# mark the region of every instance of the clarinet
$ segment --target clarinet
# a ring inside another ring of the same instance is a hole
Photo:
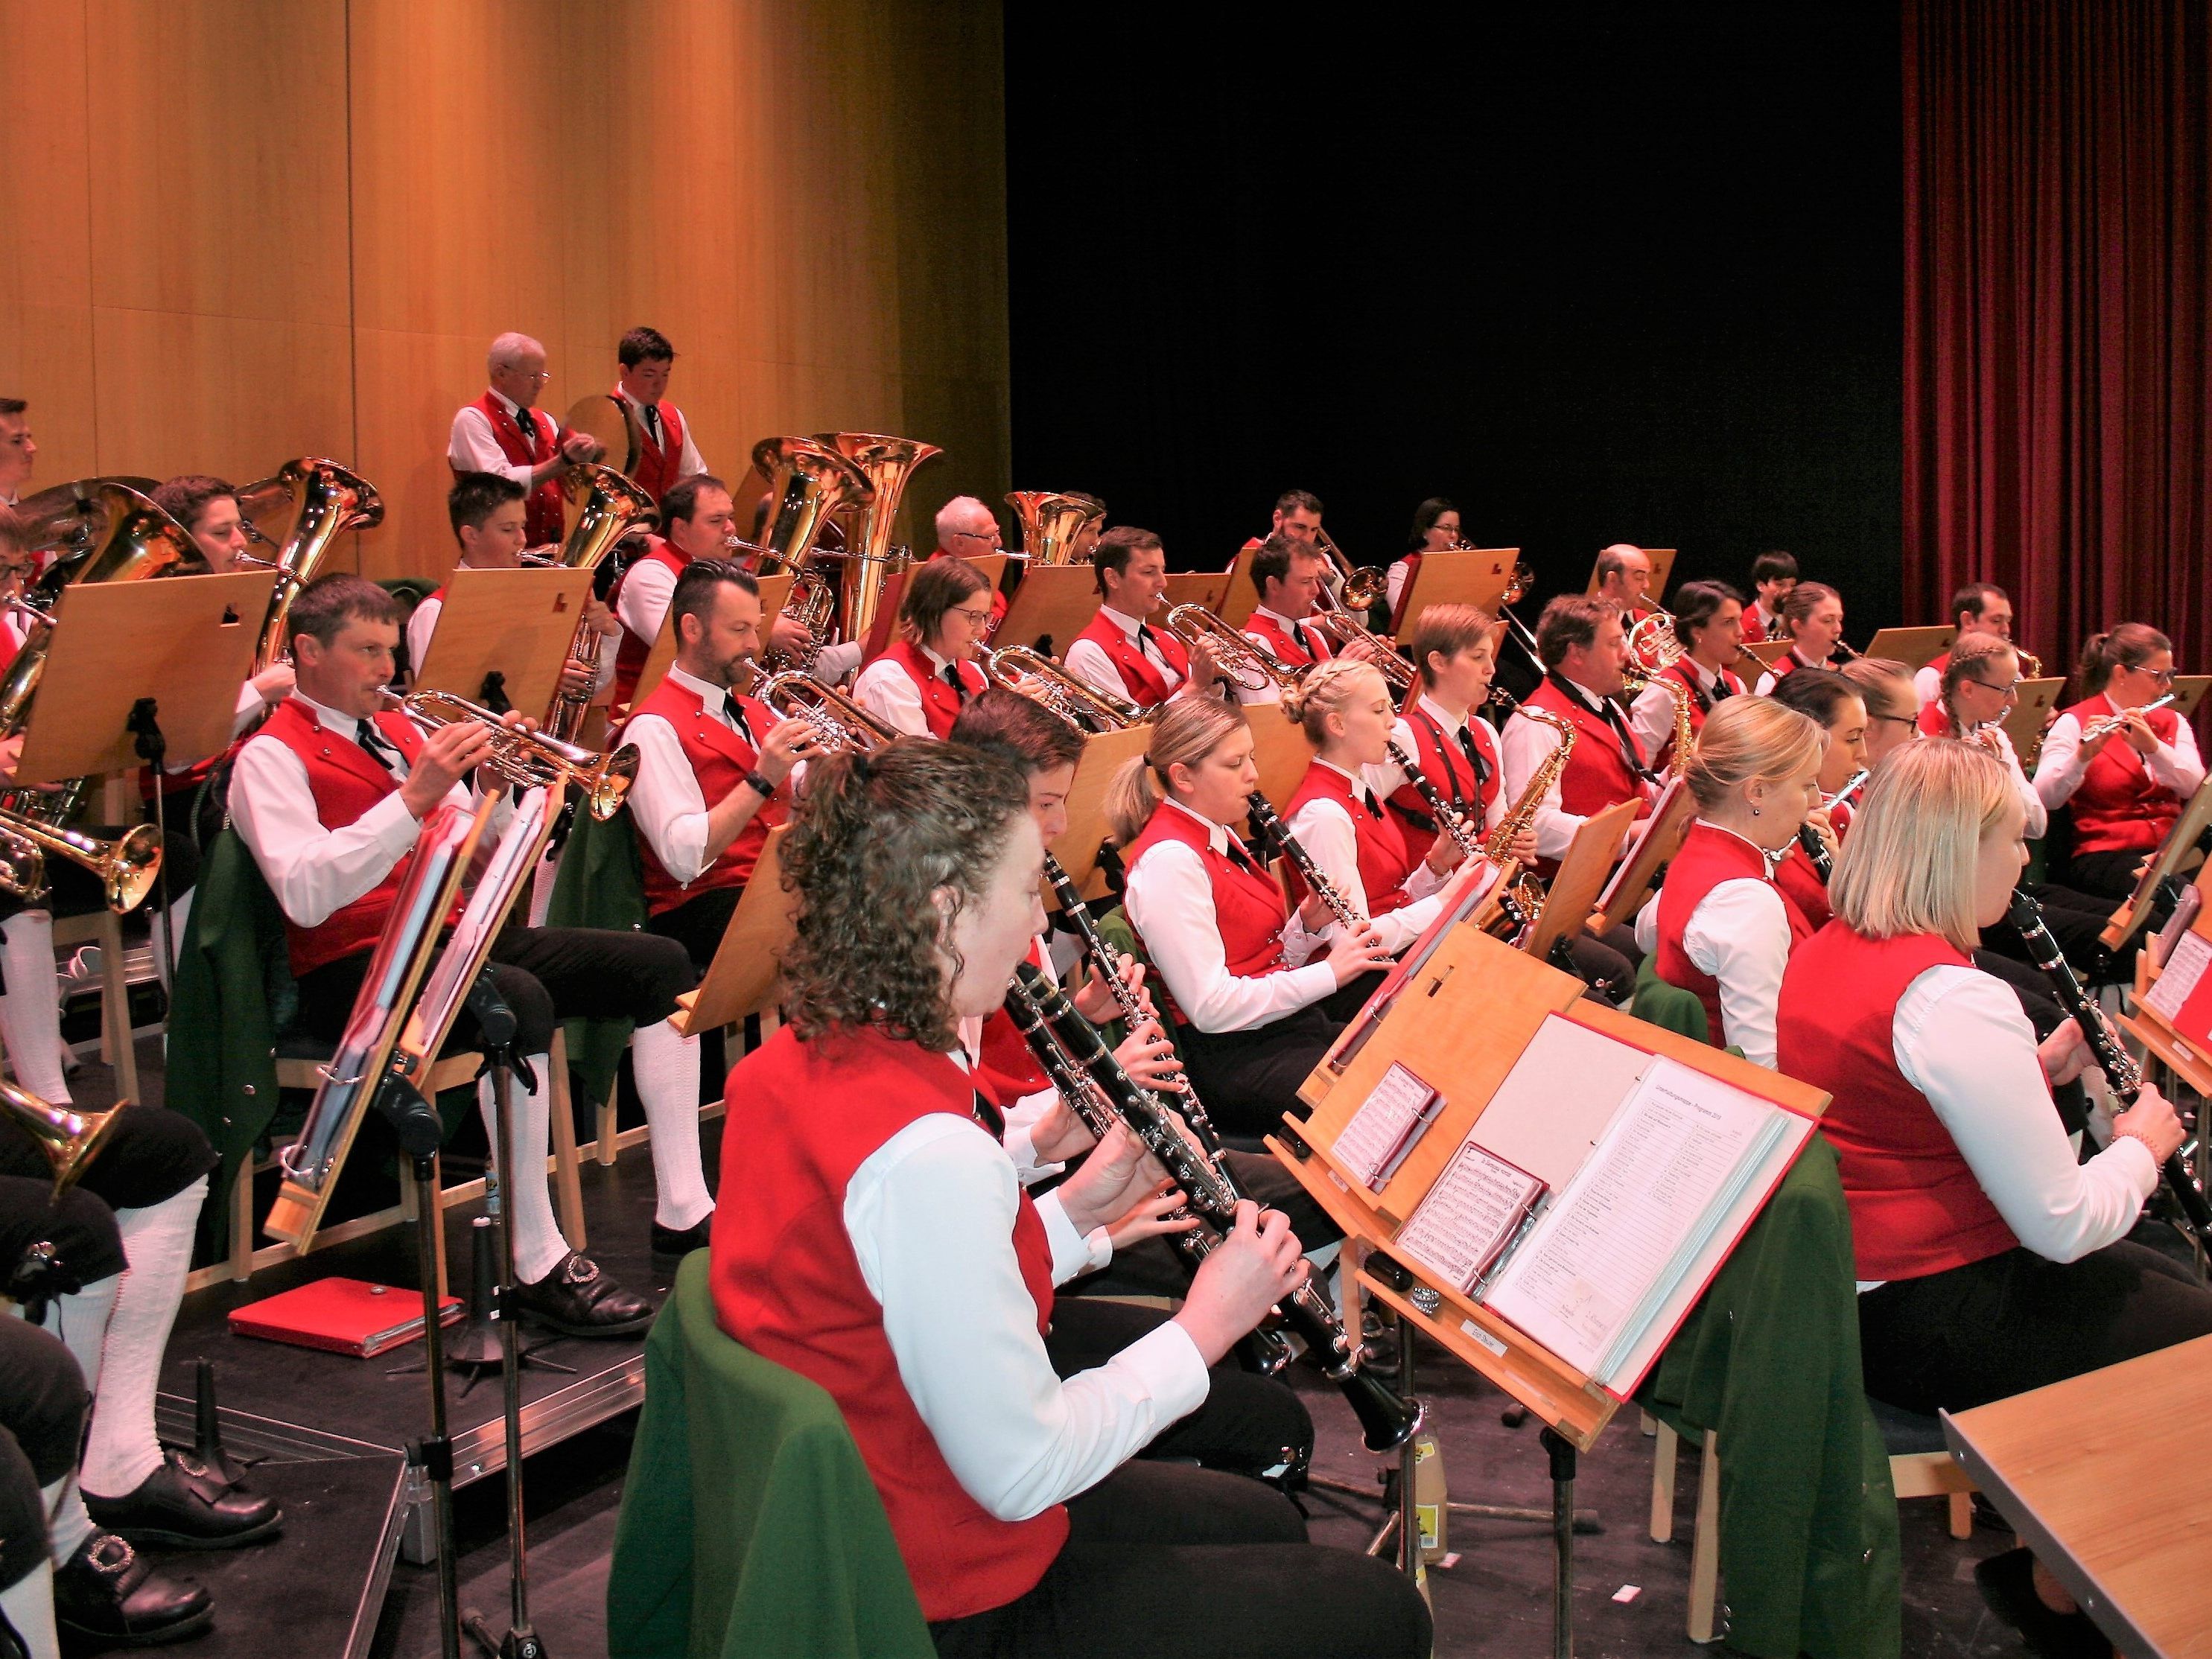
[[[1810,823],[1801,824],[1796,837],[1813,866],[1823,886],[1829,884],[1832,877],[1832,858],[1826,842]],[[1824,811],[1840,805],[1862,788],[1871,775],[1869,769],[1862,769],[1853,774],[1839,789],[1822,803]]]
[[[1404,771],[1412,786],[1420,796],[1442,831],[1447,833],[1468,859],[1480,859],[1483,850],[1464,818],[1446,803],[1433,782],[1394,740],[1385,744],[1388,757]]]
[[[1131,1031],[1155,1018],[1121,976],[1120,963],[1099,933],[1087,905],[1062,866],[1049,852],[1044,857],[1044,873],[1060,903],[1062,914],[1076,929],[1087,957],[1106,984]],[[1220,1139],[1178,1060],[1176,1087],[1184,1104],[1186,1119],[1211,1150],[1219,1150]],[[1160,1030],[1173,1047],[1165,1020],[1160,1020]]]
[[[1188,1196],[1194,1210],[1224,1234],[1233,1225],[1235,1205],[1244,1197],[1224,1163],[1211,1158],[1178,1129],[1165,1103],[1128,1077],[1091,1027],[1078,1015],[1060,988],[1033,967],[1024,963],[1016,967],[1016,981],[1066,1053],[1084,1068],[1121,1116]],[[1401,1446],[1419,1430],[1425,1414],[1420,1403],[1403,1401],[1361,1365],[1366,1355],[1319,1288],[1309,1280],[1293,1291],[1280,1308],[1283,1323],[1301,1338],[1352,1407],[1370,1451],[1383,1452]]]
[[[2061,1006],[2075,1018],[2115,1097],[2130,1107],[2139,1099],[2143,1080],[2141,1067],[2127,1052],[2101,1006],[2090,998],[2047,926],[2040,905],[2025,891],[2014,890],[2008,917],[2026,944],[2032,959],[2050,980]],[[2166,1158],[2160,1169],[2164,1182],[2185,1215],[2190,1229],[2200,1244],[2212,1249],[2212,1208],[2191,1174],[2180,1152]]]
[[[1115,1109],[1099,1085],[1070,1056],[1027,991],[1019,981],[1009,984],[1005,1009],[1050,1082],[1097,1139],[1103,1141],[1118,1117]],[[1286,1367],[1292,1355],[1281,1332],[1263,1325],[1245,1338],[1245,1354],[1255,1370],[1273,1376]],[[1192,1273],[1221,1240],[1221,1231],[1200,1207],[1200,1226],[1168,1237]],[[1179,1218],[1194,1213],[1188,1199],[1175,1213]],[[1225,1200],[1233,1212],[1233,1201],[1224,1194],[1215,1194],[1216,1200]],[[1194,1189],[1190,1183],[1178,1182],[1188,1196]]]
[[[1247,799],[1249,811],[1262,837],[1287,858],[1308,886],[1349,934],[1357,935],[1369,926],[1368,919],[1361,915],[1325,875],[1310,853],[1295,838],[1262,793],[1255,789]]]

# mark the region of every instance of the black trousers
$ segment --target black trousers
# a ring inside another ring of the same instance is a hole
[[[2109,901],[2108,910],[2132,896],[2137,881],[2137,871],[2146,859],[2155,856],[2157,849],[2148,849],[2081,854],[2077,852],[2057,875],[2066,887],[2078,892]]]
[[[135,1103],[124,1108],[106,1140],[79,1176],[74,1190],[92,1195],[112,1209],[142,1208],[169,1198],[216,1166],[219,1160],[200,1126],[180,1114],[160,1107]],[[0,1115],[0,1176],[30,1179],[51,1185],[52,1166],[38,1143],[13,1119]]]
[[[0,1174],[0,1286],[13,1281],[38,1245],[51,1246],[52,1267],[39,1269],[18,1287],[27,1295],[47,1296],[73,1293],[86,1285],[122,1273],[128,1265],[112,1207],[79,1185],[55,1199],[50,1177]],[[4,1314],[0,1321],[17,1322]]]
[[[2055,1263],[2021,1248],[1942,1273],[1887,1284],[1858,1297],[1863,1379],[1869,1395],[1908,1410],[1930,1414],[1940,1409],[1960,1410],[2006,1397],[2212,1333],[2212,1292],[2197,1284],[2185,1268],[2148,1247],[2123,1240],[2070,1263]]]
[[[943,1659],[1197,1659],[1235,1653],[1277,1659],[1421,1659],[1430,1650],[1431,1626],[1427,1607],[1410,1581],[1382,1560],[1307,1543],[1304,1519],[1287,1498],[1265,1485],[1214,1471],[1133,1461],[1067,1504],[1071,1535],[1037,1585],[1006,1606],[930,1627]]]
[[[1254,1477],[1285,1464],[1303,1473],[1310,1462],[1315,1437],[1311,1419],[1296,1393],[1279,1380],[1244,1371],[1231,1359],[1212,1368],[1209,1395],[1198,1409],[1166,1429],[1138,1455],[1148,1458],[1194,1460],[1208,1468]],[[1057,1297],[1046,1347],[1056,1373],[1064,1379],[1103,1364],[1172,1316],[1162,1310],[1088,1297]]]
[[[2104,947],[2100,936],[2115,908],[2111,902],[2063,886],[2043,884],[2032,885],[2028,890],[2044,909],[2045,921],[2066,959],[2085,982],[2103,982],[2131,975],[2132,948],[2114,958]],[[2002,922],[1984,931],[1983,948],[2023,963],[2027,961],[2026,948],[2009,922]]]
[[[1224,1154],[1229,1170],[1241,1191],[1265,1206],[1285,1212],[1306,1255],[1342,1237],[1342,1231],[1291,1174],[1270,1153],[1231,1151]],[[1167,1238],[1153,1237],[1115,1252],[1108,1267],[1061,1287],[1062,1297],[1120,1295],[1182,1296],[1188,1286],[1189,1271],[1181,1253]]]
[[[0,1590],[16,1585],[46,1559],[48,1533],[40,1488],[62,1479],[76,1464],[88,1395],[76,1362],[59,1340],[18,1318],[0,1316]]]
[[[1178,1025],[1174,1036],[1188,1075],[1218,1130],[1225,1135],[1255,1137],[1273,1132],[1286,1111],[1303,1120],[1310,1112],[1296,1093],[1343,1027],[1316,1004],[1250,1030],[1208,1034],[1192,1025]]]
[[[491,950],[495,983],[517,1018],[517,1048],[524,1054],[547,1053],[556,1020],[573,1018],[628,1018],[642,1026],[666,1018],[677,1009],[676,997],[696,984],[696,975],[682,945],[652,934],[613,929],[531,928],[511,927],[501,933]],[[370,953],[362,951],[326,964],[299,977],[300,1024],[309,1033],[335,1042],[342,1034],[366,974]],[[447,1053],[472,1048],[477,1041],[476,1023],[465,1006],[447,1045]]]
[[[709,890],[647,921],[648,932],[682,944],[696,969],[702,975],[713,959],[744,889],[741,886]]]

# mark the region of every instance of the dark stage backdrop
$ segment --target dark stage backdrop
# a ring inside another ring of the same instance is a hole
[[[1901,159],[1896,7],[1849,3],[1786,8],[1542,9],[1528,15],[1332,8],[1323,19],[1269,7],[1233,39],[1187,27],[1202,10],[1009,6],[1006,15],[1013,469],[1017,487],[1092,491],[1123,521],[1160,531],[1176,568],[1218,566],[1290,485],[1321,495],[1332,534],[1360,562],[1395,557],[1422,496],[1452,496],[1477,544],[1525,548],[1545,592],[1584,584],[1598,548],[1617,539],[1680,549],[1676,574],[1744,580],[1757,552],[1781,546],[1844,592],[1853,641],[1899,616]]]

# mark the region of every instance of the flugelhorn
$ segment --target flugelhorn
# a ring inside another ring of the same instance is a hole
[[[1003,498],[1014,511],[1022,526],[1021,557],[1031,565],[1056,566],[1072,563],[1086,554],[1108,510],[1105,502],[1082,492],[1012,491]]]
[[[761,682],[755,695],[780,717],[806,720],[825,748],[838,752],[872,752],[896,739],[900,734],[840,690],[821,684],[802,672],[787,672],[773,674]]]
[[[448,692],[425,690],[402,698],[384,695],[424,733],[465,721],[479,722],[489,732],[493,747],[489,764],[509,783],[523,789],[562,784],[584,799],[594,819],[610,819],[620,808],[636,775],[640,752],[632,744],[601,754],[540,732],[507,726],[493,711]]]
[[[76,1181],[104,1146],[131,1103],[126,1100],[103,1112],[84,1112],[68,1106],[58,1106],[4,1079],[0,1079],[0,1105],[39,1144],[53,1171],[53,1196],[58,1199]]]
[[[1188,648],[1206,640],[1218,665],[1243,690],[1258,693],[1273,687],[1280,695],[1296,690],[1301,681],[1303,672],[1283,664],[1204,605],[1189,601],[1174,607],[1167,614],[1164,625]]]
[[[1152,715],[1128,700],[1092,687],[1048,657],[1027,647],[1018,646],[979,652],[977,662],[989,682],[1034,701],[1079,731],[1098,734],[1147,723]]]
[[[158,878],[164,854],[161,831],[152,824],[136,825],[114,840],[103,840],[20,811],[0,808],[0,836],[27,842],[37,852],[59,855],[86,868],[100,881],[106,906],[118,915],[128,913],[142,903]]]

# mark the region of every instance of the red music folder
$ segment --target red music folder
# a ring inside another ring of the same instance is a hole
[[[334,1276],[234,1310],[228,1317],[233,1333],[368,1358],[421,1337],[424,1325],[421,1291]],[[449,1296],[441,1305],[441,1325],[451,1325],[462,1316],[461,1299]]]

